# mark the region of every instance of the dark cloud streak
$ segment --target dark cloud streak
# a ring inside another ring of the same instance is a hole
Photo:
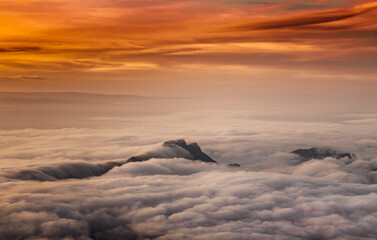
[[[34,46],[15,46],[17,47],[1,48],[0,49],[0,53],[4,53],[21,52],[33,52],[42,50],[42,48]]]
[[[347,9],[324,10],[324,11],[310,13],[304,14],[297,14],[292,16],[282,17],[276,17],[271,20],[257,21],[250,23],[234,27],[232,29],[241,31],[258,30],[264,30],[285,28],[294,27],[324,23],[328,23],[345,19],[353,17],[375,9],[376,9],[376,4],[371,4],[373,5],[368,5]]]

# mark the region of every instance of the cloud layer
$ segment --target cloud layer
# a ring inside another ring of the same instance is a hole
[[[57,111],[63,111],[63,121],[68,119],[69,114],[79,117],[72,124],[83,128],[60,128],[60,123],[53,121],[39,129],[25,128],[34,119],[23,111],[22,130],[0,130],[0,239],[86,239],[235,239],[374,239],[376,235],[377,211],[375,204],[377,197],[377,141],[376,137],[377,115],[372,111],[352,113],[350,109],[344,113],[340,108],[324,110],[317,112],[306,105],[291,112],[272,108],[252,108],[250,104],[229,106],[216,101],[213,108],[201,101],[201,108],[190,108],[188,104],[183,104],[172,110],[172,101],[168,111],[158,114],[150,110],[153,106],[132,112],[132,116],[109,114],[96,103],[101,102],[119,104],[116,109],[143,105],[144,98],[91,95],[84,98],[79,94],[62,94],[62,99],[47,93],[51,104],[42,104],[41,99],[25,94],[25,99],[4,97],[7,111],[19,102],[32,101],[37,102],[41,113],[52,113],[51,106]],[[298,161],[291,152],[295,148],[328,147],[339,152],[348,152],[356,154],[357,158],[338,158],[312,159],[304,162]],[[185,138],[189,142],[198,142],[203,151],[220,164],[208,164],[192,160],[193,156],[184,149],[160,146],[165,140]],[[21,177],[9,178],[9,174],[22,173],[30,171],[50,180],[72,177],[99,175],[83,179],[64,179],[57,181],[31,181]],[[113,163],[121,163],[132,156],[155,157],[148,161],[128,163],[115,167]],[[90,114],[76,115],[90,106],[97,106],[97,110]],[[64,113],[65,106],[72,106],[67,99],[81,102]],[[91,129],[93,117],[103,126]],[[230,163],[240,163],[240,168],[226,167]],[[30,102],[28,110],[34,106]]]
[[[376,234],[377,213],[375,205],[377,198],[377,186],[329,182],[318,178],[285,175],[274,173],[245,171],[181,159],[153,159],[147,162],[126,164],[100,177],[87,180],[77,180],[58,183],[44,183],[37,186],[30,182],[8,183],[9,193],[1,198],[0,237],[7,239],[16,238],[33,239],[33,237],[63,239],[162,239],[342,239],[372,239]]]

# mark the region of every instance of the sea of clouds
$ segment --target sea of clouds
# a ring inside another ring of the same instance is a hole
[[[214,110],[213,111],[179,112],[140,118],[141,123],[128,126],[85,128],[29,128],[0,131],[0,239],[155,239],[340,239],[375,239],[377,235],[377,114],[350,114],[326,120],[300,120],[284,119],[273,116],[262,119],[246,111]],[[356,154],[354,159],[337,159],[329,157],[321,160],[316,159],[301,162],[290,152],[298,148],[325,147]],[[220,164],[211,164],[189,160],[190,156],[185,150],[162,147],[162,141],[184,138],[189,142],[197,142],[205,152]],[[155,156],[148,161],[123,164],[129,157],[142,154]],[[241,168],[227,167],[228,163],[240,163]],[[29,176],[38,176],[39,182]]]
[[[118,167],[99,177],[77,180],[66,180],[55,182],[9,181],[1,184],[1,192],[7,192],[1,198],[0,239],[374,239],[376,234],[377,213],[376,209],[377,193],[377,184],[342,183],[300,175],[294,175],[266,172],[254,172],[217,165],[177,158],[171,159],[152,159],[146,162],[131,163]]]

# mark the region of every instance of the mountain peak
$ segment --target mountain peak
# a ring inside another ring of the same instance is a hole
[[[314,148],[302,149],[297,149],[291,152],[297,156],[303,161],[307,161],[311,159],[323,159],[327,157],[331,157],[334,158],[339,159],[347,157],[348,159],[352,159],[355,158],[355,155],[350,153],[346,153],[337,151],[330,148],[322,148],[312,147]]]
[[[186,150],[192,154],[194,158],[194,160],[199,160],[205,162],[209,162],[218,163],[210,157],[201,150],[200,146],[196,143],[187,144],[185,140],[183,139],[179,139],[177,140],[173,140],[165,141],[163,144],[163,146],[173,146],[175,145],[180,147]]]
[[[162,148],[163,147],[171,148],[172,150],[176,149],[176,150],[172,152],[175,152],[175,156],[173,157],[181,157],[192,160],[198,160],[203,162],[214,163],[218,163],[202,151],[200,147],[197,143],[193,143],[187,144],[185,140],[183,139],[178,139],[176,140],[172,140],[166,141],[162,144]],[[159,152],[153,152],[153,151],[148,153],[136,156],[129,158],[127,162],[137,162],[146,161],[152,158],[166,158],[166,156],[160,156]],[[182,150],[177,152],[176,153],[177,147]],[[187,154],[191,156],[189,158]]]

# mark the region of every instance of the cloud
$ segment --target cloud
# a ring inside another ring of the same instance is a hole
[[[376,3],[363,4],[365,5],[356,6],[352,8],[344,9],[323,10],[321,11],[303,14],[296,14],[292,16],[276,17],[271,20],[257,21],[252,23],[239,26],[234,28],[238,30],[263,30],[284,28],[302,26],[315,24],[326,23],[337,21],[353,17],[371,10],[377,7]]]
[[[5,174],[7,177],[16,179],[25,180],[51,181],[73,178],[79,179],[97,176],[104,174],[110,170],[115,166],[122,164],[120,163],[111,162],[95,164],[84,162],[72,162],[70,163],[60,163],[56,165],[36,167],[36,168],[25,169],[12,173]]]
[[[33,237],[62,239],[66,238],[83,239],[175,239],[179,238],[198,239],[341,239],[372,238],[377,234],[375,227],[377,217],[375,209],[377,185],[365,185],[329,182],[319,178],[262,172],[253,172],[179,159],[153,159],[147,162],[126,164],[100,177],[87,180],[77,180],[36,184],[24,181],[8,183],[8,194],[1,196],[0,238],[16,238],[33,239]],[[1,189],[5,186],[3,182]]]
[[[267,104],[259,111],[246,104],[247,109],[233,109],[216,100],[215,107],[210,108],[202,102],[201,109],[196,103],[192,109],[186,101],[176,111],[151,115],[146,113],[150,109],[137,101],[142,99],[125,97],[126,101],[136,108],[144,107],[142,112],[127,110],[126,114],[118,116],[127,124],[116,126],[114,120],[100,128],[91,128],[87,117],[76,121],[74,125],[83,124],[84,128],[55,128],[8,130],[0,130],[0,166],[1,175],[29,170],[58,177],[64,174],[81,177],[83,173],[93,173],[112,165],[107,163],[121,162],[132,156],[156,157],[144,162],[135,162],[114,167],[105,174],[90,178],[40,182],[0,177],[0,239],[178,239],[351,239],[374,238],[377,234],[376,230],[377,170],[375,124],[371,121],[347,121],[374,118],[374,113],[346,115],[337,112],[321,110],[321,119],[312,111],[308,118],[300,118],[302,112],[310,110],[307,105],[289,112],[280,106],[271,116]],[[291,151],[298,148],[322,147],[322,146],[356,154],[358,158],[350,162],[343,159],[328,158],[301,163],[296,161]],[[184,138],[191,142],[198,142],[205,153],[217,160],[220,164],[208,164],[190,160],[193,156],[183,149],[161,147],[161,141]],[[86,101],[64,113],[63,121],[67,121],[67,115],[89,109],[90,97],[111,107],[123,98],[90,95],[85,97]],[[82,95],[64,93],[63,98],[81,99]],[[108,117],[95,103],[97,110],[95,117]],[[241,163],[241,168],[226,167],[227,163]],[[45,100],[54,96],[46,93]],[[121,108],[129,106],[122,101]],[[45,107],[50,110],[54,103]],[[172,108],[173,100],[167,107]]]
[[[5,21],[6,46],[19,45],[19,46],[1,48],[3,55],[0,62],[10,75],[18,74],[25,75],[35,69],[50,77],[48,88],[55,91],[60,86],[74,86],[75,90],[85,88],[90,84],[99,91],[101,87],[91,84],[93,80],[103,79],[104,85],[110,80],[126,79],[130,80],[146,76],[156,76],[159,87],[170,76],[177,74],[177,69],[183,69],[189,73],[209,71],[210,67],[233,70],[240,66],[258,68],[263,67],[272,69],[309,71],[349,73],[358,79],[372,77],[374,71],[374,11],[375,3],[355,5],[356,1],[350,1],[347,9],[342,1],[308,1],[303,4],[290,3],[284,4],[279,1],[159,1],[144,1],[136,3],[132,1],[98,1],[94,4],[89,1],[82,1],[79,7],[73,0],[59,1],[50,4],[46,1],[34,1],[2,4],[3,14],[9,17]],[[186,67],[193,64],[197,66],[196,70]],[[18,82],[18,88],[25,89],[24,85]],[[65,79],[74,79],[69,85]],[[253,74],[253,69],[248,69],[249,74]],[[46,85],[34,87],[38,90]],[[98,32],[104,33],[99,39]],[[6,89],[14,89],[10,84]],[[254,45],[249,43],[259,43],[258,47]],[[173,79],[182,78],[174,75]],[[13,22],[19,23],[16,27]]]
[[[8,53],[15,52],[29,52],[40,51],[41,49],[40,47],[32,46],[16,46],[14,47],[4,48],[0,48],[0,52],[5,53],[10,52]]]
[[[8,77],[0,77],[0,80],[45,80],[46,78],[38,76],[12,76]]]

